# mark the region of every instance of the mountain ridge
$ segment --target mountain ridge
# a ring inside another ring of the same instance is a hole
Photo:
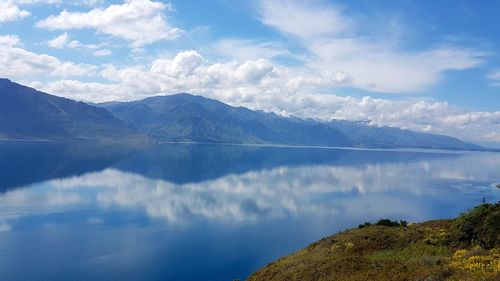
[[[153,139],[161,141],[179,141],[272,144],[329,146],[373,148],[434,148],[483,150],[480,146],[464,142],[456,138],[443,135],[422,133],[391,127],[380,127],[370,126],[363,122],[354,122],[343,120],[321,121],[313,119],[303,119],[296,117],[283,117],[271,112],[256,111],[243,107],[234,107],[217,100],[206,98],[202,96],[182,93],[178,94],[149,97],[142,100],[98,105],[105,108],[119,118],[130,124]]]
[[[144,138],[133,129],[104,109],[91,106],[85,103],[47,94],[11,81],[7,79],[0,79],[0,138],[11,139],[52,140],[119,140],[125,138],[136,140]]]
[[[57,140],[98,140],[158,142],[195,142],[218,143],[263,144],[368,148],[416,148],[478,150],[485,150],[485,148],[447,136],[423,133],[391,127],[374,127],[361,122],[354,122],[343,120],[323,121],[280,116],[274,113],[231,106],[220,101],[186,93],[150,97],[140,100],[128,102],[110,102],[98,104],[89,104],[47,94],[11,81],[7,79],[0,79],[0,139]]]

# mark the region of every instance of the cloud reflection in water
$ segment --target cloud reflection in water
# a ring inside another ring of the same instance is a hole
[[[500,156],[496,154],[468,154],[458,158],[430,160],[420,160],[408,163],[378,163],[353,166],[318,165],[284,166],[225,175],[218,178],[199,182],[175,183],[160,179],[153,179],[114,168],[63,179],[52,180],[23,189],[12,190],[0,196],[0,215],[3,219],[0,229],[10,230],[8,221],[22,216],[66,211],[93,204],[101,208],[118,208],[145,212],[149,217],[162,219],[171,224],[190,222],[194,220],[249,221],[299,215],[328,215],[341,214],[346,216],[364,213],[388,213],[416,216],[424,212],[415,201],[416,197],[431,196],[437,200],[454,200],[465,193],[474,193],[498,199],[498,192],[487,185],[498,175],[495,169],[500,163]]]

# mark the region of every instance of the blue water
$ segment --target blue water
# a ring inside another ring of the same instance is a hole
[[[500,181],[500,153],[424,151],[383,151],[342,149],[171,144],[151,145],[33,142],[0,142],[0,280],[223,280],[244,279],[253,271],[275,259],[299,249],[318,239],[364,222],[385,218],[413,221],[453,217],[485,200],[493,203],[500,199],[500,190],[493,185]]]

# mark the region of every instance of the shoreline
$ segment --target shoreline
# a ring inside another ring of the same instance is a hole
[[[130,144],[145,144],[149,145],[164,144],[176,144],[199,145],[220,145],[233,146],[256,147],[283,148],[316,149],[346,150],[357,151],[377,151],[398,152],[443,153],[453,153],[457,154],[472,153],[489,153],[493,152],[498,153],[500,149],[495,149],[471,150],[447,148],[440,148],[396,147],[392,148],[362,147],[344,147],[334,146],[312,145],[294,145],[284,144],[262,143],[234,143],[212,142],[180,141],[160,141],[128,140],[96,139],[16,139],[0,138],[0,142],[42,142],[85,143],[107,143]]]

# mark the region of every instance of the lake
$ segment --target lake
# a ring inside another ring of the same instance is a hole
[[[0,280],[223,280],[244,279],[253,271],[277,258],[299,249],[316,240],[367,221],[375,221],[381,218],[402,219],[410,222],[453,217],[483,201],[494,202],[500,200],[500,190],[494,186],[500,179],[500,153],[477,152],[353,150],[348,149],[192,144],[160,144],[156,145],[61,142],[0,142]]]

